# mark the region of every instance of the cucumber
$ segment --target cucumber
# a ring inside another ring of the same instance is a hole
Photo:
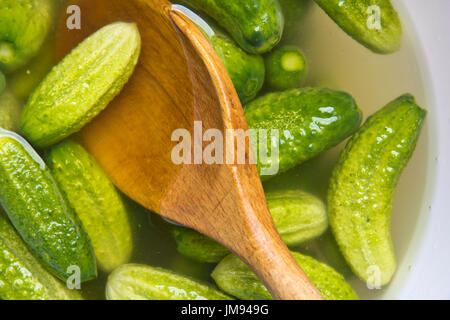
[[[124,203],[118,192],[94,159],[81,145],[73,140],[67,140],[49,149],[45,158],[51,172],[68,203],[75,211],[91,241],[97,260],[99,268],[108,273],[112,271],[119,266],[129,261],[133,247],[130,220]]]
[[[12,131],[18,131],[18,124],[22,107],[22,105],[8,87],[0,96],[0,128]]]
[[[277,48],[265,58],[266,76],[266,84],[269,89],[275,91],[281,91],[295,88],[299,88],[302,84],[306,74],[306,61],[300,49],[294,46],[283,46]]]
[[[139,57],[141,42],[139,32],[135,24],[119,22],[105,26],[86,39],[80,44],[58,64],[51,71],[31,95],[20,118],[20,128],[24,135],[37,147],[47,147],[60,141],[79,130],[105,108],[108,104],[121,90],[131,75]]]
[[[6,86],[6,80],[4,75],[0,70],[0,95],[3,92]]]
[[[229,294],[237,298],[245,300],[270,300],[273,298],[265,287],[247,265],[235,255],[229,255],[222,260],[216,267],[211,275],[220,289]],[[327,265],[309,257],[296,252],[292,252],[293,256],[319,291],[325,300],[357,300],[358,296],[354,290],[345,280],[343,276]]]
[[[257,94],[261,89],[264,83],[265,75],[265,70],[264,61],[262,57],[258,55],[249,54],[240,48],[236,43],[223,29],[218,26],[210,19],[202,18],[186,8],[181,9],[189,18],[195,22],[209,41],[226,68],[242,103],[246,103],[255,98]]]
[[[328,265],[332,267],[346,278],[351,277],[353,273],[345,259],[340,251],[336,241],[331,231],[329,230],[323,235],[317,239],[317,244],[320,251],[323,255]]]
[[[371,117],[367,121],[359,131],[351,140],[341,155],[332,176],[328,196],[329,215],[331,227],[341,251],[355,274],[364,281],[374,281],[373,285],[380,286],[387,284],[391,280],[396,268],[396,263],[390,233],[390,217],[395,189],[402,171],[412,154],[420,134],[422,125],[427,113],[415,103],[414,97],[408,94],[402,96],[390,103]]]
[[[270,93],[255,100],[246,106],[245,113],[249,127],[257,131],[261,129],[268,130],[267,146],[257,139],[253,139],[252,143],[257,157],[257,165],[262,181],[267,180],[300,164],[318,155],[324,151],[338,144],[355,132],[361,123],[362,115],[353,98],[348,93],[319,88],[304,88],[288,90],[283,92]],[[273,134],[270,129],[276,129],[279,133],[279,139],[269,139]],[[266,154],[273,158],[271,162],[261,158],[261,154]],[[278,155],[271,151],[275,148],[279,148]],[[278,172],[272,171],[274,167],[278,167]]]
[[[14,70],[23,65],[32,57],[36,54],[46,38],[52,26],[54,11],[52,0],[1,0],[0,5],[0,69],[8,71]]]
[[[307,10],[311,0],[278,0],[284,17],[285,24],[282,42],[285,43],[287,39],[287,41],[293,41],[297,40],[300,32],[299,28],[299,23],[305,14]]]
[[[95,259],[89,239],[77,222],[62,196],[48,169],[37,153],[19,136],[11,132],[0,129],[0,201],[14,226],[22,238],[47,269],[62,280],[66,280],[71,275],[69,267],[78,266],[80,270],[80,280],[85,281],[95,278],[97,274]]]
[[[170,271],[159,268],[135,264],[129,264],[121,266],[117,269],[109,276],[106,288],[106,298],[109,300],[232,300],[228,296],[213,288],[186,277],[177,274]]]
[[[43,268],[35,257],[30,252],[25,244],[8,221],[0,208],[0,299],[5,300],[78,300],[82,299],[78,291],[67,289],[65,285],[56,279]]]
[[[234,39],[243,49],[252,54],[261,54],[270,51],[280,40],[283,32],[284,22],[282,14],[277,0],[229,0],[225,1],[221,0],[183,0],[179,2],[195,8],[204,12],[217,21]]]
[[[328,228],[328,221],[326,209],[324,203],[315,196],[299,190],[283,190],[285,191],[269,192],[266,193],[267,203],[277,229],[285,243],[289,246],[296,246],[321,235]],[[178,252],[196,261],[211,263],[218,262],[228,254],[229,250],[215,241],[191,229],[179,227],[173,227],[173,233]]]
[[[390,0],[314,0],[347,34],[366,47],[376,53],[385,54],[395,52],[400,48],[402,35],[402,27],[400,19],[397,13],[393,7]]]

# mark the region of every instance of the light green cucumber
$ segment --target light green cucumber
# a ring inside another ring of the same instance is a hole
[[[226,68],[242,103],[246,103],[253,99],[261,89],[264,83],[265,75],[265,70],[264,61],[262,57],[258,55],[249,54],[239,47],[235,41],[221,28],[214,23],[211,19],[202,18],[184,7],[179,7],[187,16],[197,24],[209,41],[213,47]]]
[[[362,115],[354,99],[348,94],[343,92],[319,88],[303,88],[267,94],[253,101],[245,107],[245,113],[249,127],[255,130],[259,136],[251,141],[257,157],[257,166],[262,180],[267,180],[300,164],[316,156],[341,142],[358,129],[362,119]],[[263,136],[259,135],[260,130],[267,130]],[[274,133],[278,129],[278,139]]]
[[[73,213],[67,205],[51,175],[49,170],[39,156],[28,143],[19,136],[6,130],[0,129],[0,201],[12,223],[22,238],[47,269],[59,278],[65,280],[72,274],[75,266],[79,268],[81,281],[86,281],[95,278],[97,274],[95,259],[91,245],[88,237],[79,225]]]
[[[271,300],[272,298],[269,292],[247,265],[235,255],[229,255],[222,260],[216,267],[211,275],[220,289],[229,294],[237,298],[245,300]],[[325,300],[357,300],[358,296],[354,290],[345,280],[343,276],[327,265],[309,257],[296,252],[292,252],[295,259],[319,291]]]
[[[46,154],[45,158],[51,172],[64,196],[79,218],[91,241],[97,260],[99,268],[106,272],[110,272],[119,266],[129,261],[133,247],[130,220],[125,206],[120,195],[93,157],[78,143],[73,140],[67,140],[51,148]]]
[[[46,38],[52,26],[54,11],[52,0],[1,0],[0,5],[0,69],[11,71],[23,65],[32,57],[36,54]]]
[[[393,7],[390,0],[314,0],[345,32],[357,41],[374,52],[383,54],[390,53],[397,51],[400,47],[402,35],[402,28],[400,19],[397,13]]]
[[[20,114],[22,109],[22,105],[17,99],[8,87],[6,89],[0,96],[0,128],[12,131],[17,131]]]
[[[182,0],[178,2],[195,8],[204,12],[217,21],[234,39],[243,49],[250,53],[257,54],[261,54],[270,51],[280,40],[283,32],[284,24],[283,16],[277,0],[229,0],[225,1],[221,0]]]
[[[121,90],[131,75],[137,62],[140,53],[141,39],[136,25],[132,23],[117,22],[106,26],[97,31],[82,42],[58,64],[51,71],[30,96],[22,114],[20,122],[20,128],[24,135],[37,147],[47,147],[60,141],[80,129],[105,108],[108,104]]]
[[[286,190],[275,192],[266,192],[267,203],[277,229],[285,243],[289,246],[296,246],[321,235],[328,228],[328,221],[326,209],[324,203],[315,196],[299,190]],[[211,263],[218,262],[229,253],[228,249],[215,241],[191,229],[180,227],[173,227],[173,233],[177,246],[177,250],[184,255],[197,261]]]
[[[106,298],[109,300],[230,300],[230,297],[211,287],[200,283],[187,277],[179,275],[170,271],[159,268],[134,264],[128,264],[122,266],[117,269],[109,276],[106,288]]]
[[[35,257],[30,252],[26,245],[22,240],[8,221],[0,208],[0,299],[5,300],[78,300],[82,299],[78,291],[67,289],[64,283],[56,279],[43,268]]]
[[[294,46],[283,46],[277,48],[273,51],[265,58],[266,78],[266,84],[268,88],[274,91],[281,91],[301,87],[306,74],[306,61],[300,49]]]
[[[427,112],[416,105],[414,98],[410,95],[404,95],[390,103],[370,118],[351,140],[341,155],[332,176],[328,196],[329,215],[331,227],[341,251],[352,269],[357,276],[375,286],[381,286],[386,284],[391,280],[396,268],[396,264],[390,232],[390,217],[395,189],[402,171],[414,151]]]

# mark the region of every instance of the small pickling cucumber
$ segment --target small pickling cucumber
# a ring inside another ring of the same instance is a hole
[[[13,131],[17,131],[20,114],[22,109],[22,105],[8,87],[4,92],[0,94],[0,128],[7,130]]]
[[[298,39],[300,32],[298,28],[300,22],[306,12],[309,5],[310,0],[278,0],[284,17],[285,24],[282,42],[284,43],[291,40]]]
[[[23,65],[32,57],[36,54],[47,36],[52,26],[54,11],[52,0],[1,0],[0,5],[0,69],[11,71]]]
[[[389,104],[371,117],[367,121],[350,141],[341,155],[332,176],[328,196],[329,215],[331,227],[341,251],[355,274],[364,281],[371,281],[373,285],[381,286],[387,284],[391,280],[396,268],[396,263],[390,233],[390,217],[395,189],[402,171],[413,153],[420,134],[422,125],[427,113],[417,105],[413,97],[408,94],[400,97]]]
[[[298,88],[302,85],[306,72],[306,61],[300,49],[294,46],[284,46],[277,48],[273,51],[265,58],[266,78],[266,84],[268,88],[274,91],[281,91],[294,88]]]
[[[314,0],[345,32],[357,41],[374,52],[384,54],[391,53],[397,51],[400,47],[402,35],[402,28],[400,19],[397,13],[393,7],[390,0]]]
[[[204,12],[217,21],[235,40],[243,49],[250,53],[257,54],[261,54],[270,51],[280,40],[283,32],[284,24],[283,16],[277,0],[229,0],[225,1],[221,0],[181,0],[180,3],[186,4]]]
[[[97,260],[99,268],[109,273],[119,266],[129,261],[133,247],[130,220],[123,200],[109,179],[91,155],[78,143],[73,140],[66,140],[51,148],[46,154],[45,158],[51,172],[68,203],[75,211],[91,241]]]
[[[257,158],[257,166],[262,180],[266,180],[290,169],[316,156],[341,142],[358,129],[362,119],[362,115],[354,99],[348,94],[343,92],[319,88],[302,88],[274,93],[270,93],[254,100],[245,107],[245,113],[249,127],[256,130],[267,130],[268,137],[259,137],[252,142]],[[278,130],[279,139],[269,139],[274,136],[273,130]],[[261,154],[269,156],[271,162],[263,158]],[[278,167],[278,171],[274,173],[273,167]],[[278,149],[278,155],[273,151]]]
[[[187,277],[159,268],[135,264],[127,264],[118,268],[109,276],[106,288],[106,298],[109,300],[231,300],[230,297],[211,287],[200,283]]]
[[[73,265],[79,268],[81,281],[86,281],[97,277],[95,257],[88,237],[82,229],[60,192],[49,170],[37,153],[33,150],[29,144],[18,135],[0,128],[0,201],[12,223],[22,238],[47,269],[61,279],[66,280],[72,273]]]
[[[345,259],[340,251],[339,247],[331,231],[329,229],[328,231],[321,236],[321,237],[316,240],[317,246],[321,253],[325,259],[326,263],[332,267],[346,278],[352,276],[353,273]]]
[[[141,39],[136,25],[132,23],[117,22],[106,26],[97,31],[82,42],[58,64],[51,71],[34,91],[28,100],[21,117],[20,128],[24,135],[37,147],[47,147],[60,141],[79,130],[105,108],[108,104],[121,90],[133,72],[140,53]]]
[[[210,19],[202,18],[184,7],[183,12],[192,20],[197,24],[209,41],[226,68],[240,99],[242,103],[246,103],[253,99],[261,89],[264,83],[265,77],[265,70],[264,61],[262,57],[258,55],[249,54],[239,47],[235,41],[221,28],[214,22]]]
[[[4,75],[0,70],[0,95],[3,92],[6,86],[6,80]]]
[[[56,279],[43,268],[35,257],[30,252],[26,245],[22,240],[8,221],[0,208],[0,299],[5,300],[80,300],[81,297],[77,290],[68,290],[64,283]]]
[[[235,255],[229,255],[222,260],[216,267],[211,275],[220,289],[229,294],[239,299],[246,300],[271,300],[272,298],[269,292],[247,265]],[[313,258],[296,252],[292,252],[295,259],[319,291],[325,300],[358,300],[358,296],[354,290],[345,280],[343,276],[327,265],[318,261]]]
[[[308,193],[298,190],[283,190],[285,191],[267,192],[266,197],[267,203],[276,227],[284,242],[289,246],[296,246],[321,235],[328,228],[328,221],[326,209],[324,203],[316,197]],[[197,261],[211,263],[218,262],[229,253],[229,250],[215,241],[191,229],[179,227],[173,227],[173,233],[177,246],[177,250],[184,255]]]

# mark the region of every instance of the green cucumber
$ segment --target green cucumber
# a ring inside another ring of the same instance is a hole
[[[348,93],[318,88],[303,88],[289,90],[284,92],[270,93],[255,100],[246,106],[245,113],[249,127],[259,132],[259,129],[268,130],[267,134],[273,136],[273,129],[278,130],[279,138],[275,140],[266,138],[267,145],[253,138],[252,143],[258,160],[257,165],[262,180],[267,180],[300,164],[316,156],[341,142],[357,130],[362,120],[362,115],[353,98]],[[265,161],[261,154],[269,155],[271,161]],[[278,148],[278,155],[272,150]],[[278,168],[278,171],[273,171],[272,168]]]
[[[209,41],[226,68],[242,103],[246,103],[255,98],[257,94],[261,89],[264,83],[265,75],[265,70],[264,61],[262,56],[249,54],[240,48],[236,43],[224,30],[219,27],[210,19],[202,18],[186,8],[181,8],[186,15],[197,24]]]
[[[298,30],[299,23],[305,14],[309,6],[310,0],[278,0],[284,17],[285,24],[282,42],[285,43],[286,41],[297,40],[300,32],[299,28]]]
[[[306,72],[306,61],[301,51],[296,46],[283,46],[277,48],[265,58],[266,76],[266,84],[268,88],[274,91],[281,91],[294,88],[298,88],[302,85]]]
[[[11,71],[23,65],[32,57],[37,53],[47,36],[52,26],[54,11],[52,0],[1,0],[0,5],[0,69]]]
[[[296,246],[319,236],[328,228],[328,221],[326,209],[324,204],[321,200],[314,196],[305,192],[297,190],[286,190],[284,191],[270,192],[266,193],[267,203],[277,229],[285,243],[289,246]],[[173,227],[173,233],[178,252],[196,261],[211,263],[218,262],[228,254],[229,250],[215,241],[191,229],[180,227]]]
[[[22,107],[21,103],[19,102],[8,87],[0,96],[0,128],[7,130],[13,131],[17,131],[18,127],[18,124]]]
[[[108,104],[121,90],[131,75],[139,57],[141,42],[139,32],[136,25],[132,23],[118,22],[105,26],[86,39],[80,44],[58,64],[51,71],[30,96],[22,114],[20,122],[20,127],[25,136],[37,147],[47,147],[60,141],[79,130],[105,108]]]
[[[49,149],[45,158],[51,172],[68,203],[75,211],[91,241],[97,260],[99,268],[106,272],[110,272],[119,266],[129,261],[133,247],[130,220],[124,203],[121,197],[106,175],[91,155],[79,144],[72,140],[67,140]]]
[[[106,296],[108,300],[230,300],[231,298],[217,290],[209,286],[200,283],[187,277],[179,275],[170,271],[159,268],[134,264],[129,264],[121,266],[117,269],[109,276],[106,288]]]
[[[5,217],[0,208],[0,299],[5,300],[78,300],[82,299],[78,291],[67,289],[63,283],[56,279],[43,268],[35,257],[30,252],[25,244]]]
[[[345,32],[357,41],[374,52],[383,54],[390,53],[397,51],[400,47],[402,35],[402,28],[400,19],[397,13],[393,7],[390,0],[314,0]]]
[[[6,80],[4,75],[0,70],[0,95],[3,92],[6,86]]]
[[[14,226],[22,238],[47,269],[60,279],[65,280],[71,275],[73,266],[77,266],[80,271],[80,280],[85,281],[95,278],[97,274],[95,259],[89,239],[77,222],[71,210],[67,205],[51,175],[49,170],[36,152],[19,135],[0,129],[0,201]]]
[[[229,0],[225,1],[221,0],[181,0],[180,3],[186,4],[204,12],[217,21],[234,39],[243,49],[252,54],[261,54],[270,51],[280,40],[283,32],[284,22],[282,14],[277,0]]]
[[[272,298],[269,292],[247,265],[235,255],[229,255],[222,260],[216,267],[211,275],[220,289],[229,294],[239,299],[248,300],[271,300]],[[358,296],[354,290],[345,280],[343,276],[327,265],[318,261],[313,258],[296,252],[292,252],[293,256],[319,291],[325,300],[357,300]]]
[[[408,94],[400,97],[389,104],[367,120],[359,131],[351,140],[341,155],[332,176],[328,196],[329,215],[331,227],[341,251],[355,274],[364,281],[373,281],[372,285],[381,286],[386,284],[391,280],[396,268],[396,263],[390,233],[390,217],[395,189],[402,171],[412,154],[420,134],[422,125],[427,113],[417,105],[413,97]]]

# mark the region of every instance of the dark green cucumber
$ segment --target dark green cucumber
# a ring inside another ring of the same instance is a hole
[[[383,54],[395,52],[399,49],[401,43],[402,33],[402,28],[400,19],[397,13],[393,7],[390,0],[314,0],[344,31],[357,41],[374,52]]]
[[[186,8],[181,8],[186,15],[197,24],[209,41],[224,64],[232,81],[242,103],[246,103],[255,98],[257,94],[261,89],[264,83],[265,73],[264,59],[258,55],[249,54],[240,48],[237,44],[223,29],[219,27],[210,19],[202,18]]]
[[[355,274],[364,281],[374,281],[373,285],[380,286],[386,284],[391,280],[396,268],[396,263],[390,233],[390,217],[395,189],[402,171],[413,153],[427,112],[416,105],[414,98],[410,95],[404,95],[390,103],[370,118],[351,140],[341,155],[332,177],[328,195],[329,216],[332,229],[341,251]]]
[[[200,283],[187,277],[159,268],[134,264],[122,265],[109,276],[106,288],[106,296],[108,300],[231,300],[230,297],[211,287]]]
[[[294,46],[283,46],[277,48],[273,51],[265,58],[266,78],[266,84],[269,89],[275,91],[281,91],[295,88],[299,88],[302,84],[306,74],[306,61],[300,49]]]
[[[61,62],[57,64],[33,92],[24,108],[20,121],[20,129],[29,140],[37,147],[47,147],[60,141],[79,130],[105,108],[109,103],[121,90],[133,72],[140,53],[141,39],[136,25],[132,23],[118,22],[105,26],[87,38],[68,54]]]
[[[278,0],[284,17],[285,24],[282,42],[285,43],[291,41],[299,40],[298,39],[300,32],[298,28],[299,24],[306,12],[310,3],[310,0]]]
[[[296,246],[321,235],[328,228],[328,220],[325,205],[321,200],[314,196],[305,192],[297,190],[284,190],[286,191],[270,192],[266,193],[267,203],[277,229],[285,243],[289,246]],[[173,233],[177,246],[177,250],[184,255],[196,261],[211,263],[218,262],[229,253],[228,249],[215,241],[191,229],[179,227],[173,227]]]
[[[67,289],[63,283],[56,279],[43,268],[39,262],[30,252],[25,244],[5,217],[0,208],[0,299],[5,300],[78,300],[82,298],[77,291]]]
[[[186,4],[204,12],[217,21],[235,40],[243,49],[250,53],[257,54],[268,52],[280,41],[283,31],[284,23],[282,14],[277,0],[229,0],[225,1],[221,0],[181,0],[180,3]]]
[[[4,75],[0,70],[0,93],[1,95],[4,90],[6,86],[6,80]]]
[[[66,199],[81,221],[84,229],[90,238],[100,268],[106,272],[110,272],[119,266],[129,261],[133,247],[130,220],[121,196],[92,156],[79,144],[73,140],[67,140],[49,149],[46,155],[46,161],[52,174]]]
[[[91,245],[88,237],[78,224],[71,210],[67,205],[51,175],[49,170],[36,152],[19,135],[0,129],[0,201],[14,226],[22,238],[47,269],[64,281],[72,274],[70,267],[77,266],[80,270],[81,281],[86,281],[95,278],[97,274],[95,259]]]
[[[353,98],[348,93],[318,88],[304,88],[288,90],[284,92],[270,93],[255,100],[246,106],[245,113],[249,128],[268,130],[267,134],[273,136],[272,128],[279,131],[279,139],[266,139],[268,145],[264,145],[259,141],[251,141],[258,159],[257,164],[262,180],[266,180],[290,169],[318,155],[324,151],[338,144],[353,133],[361,123],[362,115]],[[262,153],[273,157],[272,150],[274,146],[279,148],[278,156],[270,162],[260,158]],[[269,176],[263,174],[262,169],[271,169],[278,164],[278,172],[271,172]]]
[[[235,255],[229,255],[222,260],[216,267],[211,275],[220,289],[229,294],[237,298],[245,300],[270,300],[273,298],[265,287],[247,265]],[[322,295],[325,300],[357,300],[358,296],[351,286],[345,281],[344,277],[325,264],[318,261],[313,258],[296,252],[292,252],[293,256]]]
[[[36,54],[44,41],[52,26],[54,11],[52,0],[1,0],[0,5],[0,68],[9,71],[16,69],[26,63],[30,58]]]
[[[18,124],[22,107],[22,105],[8,87],[4,92],[0,94],[0,128],[7,130],[14,131],[18,131]]]

